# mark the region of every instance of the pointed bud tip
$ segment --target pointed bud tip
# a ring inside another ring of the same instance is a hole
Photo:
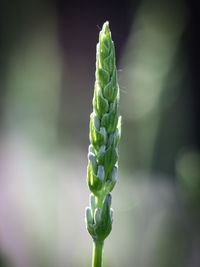
[[[106,32],[109,33],[110,31],[109,26],[109,22],[107,21],[103,24],[102,31],[106,33]]]

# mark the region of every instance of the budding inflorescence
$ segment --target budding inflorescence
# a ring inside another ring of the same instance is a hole
[[[90,196],[90,206],[86,210],[86,222],[87,228],[93,239],[103,241],[109,234],[112,228],[112,216],[113,212],[111,208],[111,192],[115,186],[118,166],[118,148],[117,148],[121,132],[121,117],[118,116],[119,94],[119,87],[117,81],[117,74],[115,60],[115,51],[108,22],[105,22],[99,36],[99,43],[97,44],[96,77],[93,104],[93,111],[90,117],[90,143],[88,157],[88,173],[87,180],[89,188],[92,193]]]

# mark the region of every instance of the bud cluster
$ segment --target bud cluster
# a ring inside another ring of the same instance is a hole
[[[115,51],[109,28],[108,22],[105,22],[99,36],[99,42],[97,46],[96,75],[95,88],[93,102],[93,111],[90,117],[90,143],[88,157],[88,171],[87,180],[89,188],[92,193],[90,197],[90,207],[86,209],[86,224],[89,232],[94,239],[103,241],[109,234],[112,228],[112,220],[111,197],[110,193],[115,186],[118,166],[118,148],[117,148],[121,132],[121,117],[118,116],[119,92],[119,87],[117,81],[117,74],[115,60]]]

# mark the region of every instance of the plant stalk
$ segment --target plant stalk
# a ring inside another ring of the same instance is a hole
[[[104,243],[105,242],[101,241],[94,240],[93,243],[93,262],[92,267],[102,267],[102,259],[103,247]]]

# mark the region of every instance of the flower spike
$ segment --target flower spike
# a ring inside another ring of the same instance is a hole
[[[96,59],[96,79],[94,88],[93,107],[93,111],[90,117],[90,143],[88,157],[88,171],[87,180],[88,186],[91,192],[90,201],[91,205],[86,210],[86,225],[88,230],[94,241],[93,267],[102,267],[102,254],[103,242],[112,230],[113,212],[111,208],[111,192],[116,184],[116,180],[118,167],[118,144],[121,133],[121,117],[118,116],[119,94],[119,88],[117,80],[117,74],[115,58],[115,51],[114,44],[112,40],[108,22],[105,22],[99,36],[99,43],[97,44]]]

